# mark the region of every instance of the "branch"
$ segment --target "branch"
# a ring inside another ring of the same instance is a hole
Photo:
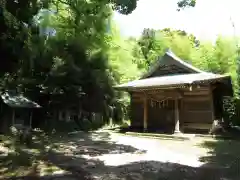
[[[178,7],[177,11],[181,11],[180,10],[185,8],[188,7],[195,7],[196,3],[196,0],[181,0],[177,3]]]

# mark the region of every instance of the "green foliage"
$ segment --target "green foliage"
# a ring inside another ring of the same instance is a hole
[[[201,42],[193,35],[180,30],[172,30],[168,28],[161,30],[145,29],[139,39],[132,38],[126,39],[120,36],[120,32],[112,19],[112,9],[117,10],[124,14],[129,14],[136,8],[137,0],[105,0],[101,1],[95,0],[90,1],[80,0],[55,0],[51,1],[45,0],[40,1],[30,0],[18,3],[12,0],[8,1],[5,0],[0,6],[2,10],[0,20],[2,26],[1,30],[0,49],[1,54],[4,58],[0,68],[1,88],[16,88],[32,97],[36,102],[42,92],[53,95],[60,96],[59,102],[63,102],[67,107],[74,106],[78,106],[81,101],[82,108],[89,112],[97,112],[105,114],[106,120],[114,115],[114,120],[119,121],[123,119],[127,115],[126,110],[129,103],[128,95],[114,90],[113,86],[122,83],[139,78],[143,72],[147,71],[150,66],[158,57],[162,55],[167,48],[171,48],[178,56],[204,70],[211,71],[217,73],[228,73],[233,77],[234,87],[238,91],[239,84],[237,80],[237,55],[236,51],[235,40],[221,37],[218,38],[215,44],[208,42]],[[179,7],[194,6],[196,1],[185,1],[178,2]],[[47,28],[53,28],[56,32],[54,37],[45,32]],[[44,102],[48,105],[54,101],[53,97]],[[50,9],[53,13],[45,13]]]
[[[238,99],[228,98],[224,98],[223,104],[224,112],[224,117],[226,124],[230,124],[232,123],[236,125],[236,124],[239,125],[238,119],[237,119],[238,117],[236,113],[238,112],[235,110],[239,109],[239,101],[236,100]]]
[[[177,4],[179,8],[178,11],[181,9],[183,9],[187,7],[194,7],[196,4],[196,0],[180,0]]]

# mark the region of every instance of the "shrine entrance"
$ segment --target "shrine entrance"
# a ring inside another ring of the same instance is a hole
[[[166,99],[161,101],[158,101],[153,99],[149,99],[148,107],[148,129],[152,131],[159,131],[167,133],[168,132],[172,132],[174,127],[174,100],[170,99]]]
[[[181,104],[182,100],[180,99],[174,100],[176,99],[171,98],[167,98],[163,100],[160,101],[153,99],[150,98],[148,104],[148,129],[152,131],[156,131],[166,133],[172,133],[175,131],[179,131],[180,129],[180,122],[182,118]],[[177,125],[179,126],[177,128],[176,126],[176,119],[180,120],[179,121]],[[177,115],[176,113],[176,109],[178,110]]]
[[[156,132],[169,133],[180,132],[180,128],[181,112],[180,106],[182,101],[182,97],[181,92],[176,89],[170,90],[162,90],[152,90],[137,92],[132,93],[131,97],[131,120],[132,118],[131,125],[133,127],[138,127],[147,131]]]

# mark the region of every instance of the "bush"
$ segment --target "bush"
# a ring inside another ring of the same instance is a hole
[[[224,117],[224,121],[225,125],[231,126],[232,125],[240,125],[240,100],[236,98],[226,97],[224,97],[223,101]]]

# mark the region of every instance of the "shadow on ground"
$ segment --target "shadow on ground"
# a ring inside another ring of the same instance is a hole
[[[62,170],[61,174],[53,174],[57,172],[51,172],[46,175],[39,176],[39,166],[31,166],[29,172],[23,175],[19,174],[11,177],[11,179],[70,179],[78,179],[87,180],[94,179],[109,180],[113,179],[116,180],[120,179],[129,180],[184,180],[206,180],[226,178],[226,179],[237,180],[240,176],[234,171],[231,169],[237,165],[232,165],[231,168],[227,167],[219,166],[219,165],[228,163],[231,164],[230,158],[233,159],[237,157],[237,153],[240,142],[235,145],[235,150],[232,143],[237,143],[230,141],[208,141],[201,145],[209,148],[210,154],[208,157],[203,157],[200,159],[206,163],[203,167],[196,168],[175,163],[168,163],[156,161],[140,161],[118,166],[112,166],[106,165],[98,159],[91,158],[89,159],[84,156],[93,157],[106,154],[120,154],[124,153],[137,154],[144,154],[145,151],[137,149],[131,146],[120,145],[110,141],[110,133],[101,133],[85,133],[77,134],[52,136],[40,135],[36,136],[35,142],[31,148],[38,151],[35,155],[29,151],[25,154],[23,159],[30,163],[25,165],[28,166],[32,163],[41,161],[44,162],[50,166],[56,167]],[[9,155],[5,157],[4,162],[0,164],[1,168],[11,166],[16,157],[15,157]],[[18,156],[21,156],[23,149],[17,149],[18,153]],[[7,160],[12,160],[8,165],[6,164]],[[230,147],[232,152],[228,152]],[[223,160],[223,156],[227,157]]]
[[[209,151],[208,155],[200,158],[200,161],[204,162],[204,166],[216,167],[223,170],[221,172],[222,176],[227,177],[230,179],[240,179],[240,169],[239,165],[240,161],[240,153],[239,155],[240,149],[240,141],[238,140],[222,139],[218,139],[214,141],[206,141],[199,146],[201,146],[209,149]]]

